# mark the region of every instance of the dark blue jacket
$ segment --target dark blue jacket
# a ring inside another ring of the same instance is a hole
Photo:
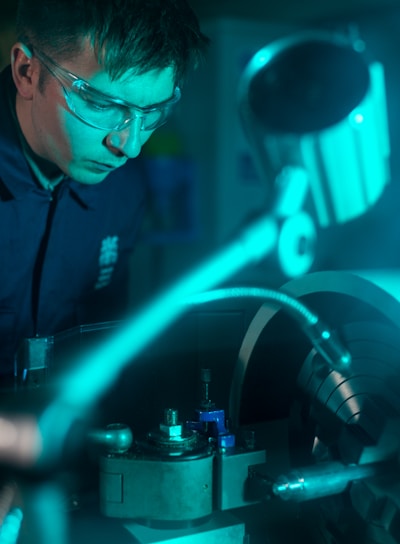
[[[6,86],[10,82],[11,74],[9,67],[0,74],[0,374],[12,370],[14,353],[22,339],[38,335],[48,336],[76,325],[116,319],[122,315],[127,298],[128,267],[129,255],[134,246],[143,213],[145,198],[145,183],[139,160],[128,161],[125,166],[111,173],[102,183],[92,186],[80,184],[68,178],[60,184],[53,199],[48,191],[40,187],[33,178],[22,151],[14,122],[7,101]]]

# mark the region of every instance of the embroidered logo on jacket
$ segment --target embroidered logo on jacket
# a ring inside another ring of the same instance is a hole
[[[106,287],[111,281],[112,274],[115,266],[118,260],[118,252],[119,236],[108,236],[102,240],[100,249],[99,260],[99,273],[97,281],[95,285],[95,289],[100,289]]]

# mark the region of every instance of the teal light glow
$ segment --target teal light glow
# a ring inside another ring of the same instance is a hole
[[[363,123],[364,119],[364,115],[361,113],[355,113],[353,117],[353,119],[356,124],[360,124]]]
[[[387,115],[387,109],[383,66],[379,63],[375,63],[370,66],[371,87],[362,102],[341,122],[318,133],[305,134],[301,139],[300,146],[305,168],[308,172],[311,191],[315,203],[319,224],[324,227],[336,223],[343,223],[361,215],[376,203],[390,179],[390,145]]]
[[[347,355],[343,355],[341,359],[342,365],[345,367],[350,365],[352,361],[351,362],[351,357]]]
[[[309,185],[308,174],[303,167],[285,166],[280,172],[276,178],[274,188],[276,195],[274,210],[274,216],[281,218],[285,218],[290,217],[302,211],[309,191]]]
[[[0,542],[3,542],[5,544],[17,544],[19,538],[20,528],[22,522],[23,516],[22,510],[19,508],[13,508],[6,516],[0,528]]]

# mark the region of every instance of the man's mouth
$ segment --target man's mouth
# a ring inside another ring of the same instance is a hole
[[[103,163],[96,161],[91,161],[91,162],[93,166],[96,170],[104,172],[108,172],[116,169],[123,165],[124,163],[117,164],[113,164]]]

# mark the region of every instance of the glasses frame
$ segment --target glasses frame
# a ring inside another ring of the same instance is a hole
[[[172,108],[181,99],[181,91],[178,85],[175,87],[173,96],[165,101],[148,106],[142,107],[135,105],[102,92],[90,85],[87,81],[64,68],[55,61],[43,53],[30,47],[32,53],[49,72],[60,84],[68,107],[73,114],[87,125],[98,129],[116,131],[120,131],[124,129],[137,119],[142,120],[140,129],[145,131],[150,130],[154,130],[165,124]],[[126,112],[124,120],[114,126],[101,126],[87,119],[77,111],[70,97],[71,89],[75,87],[79,91],[89,91],[93,97],[97,97],[102,104],[108,103],[113,107],[117,106]],[[144,126],[144,120],[148,114],[157,111],[165,112],[159,123],[152,128]]]

